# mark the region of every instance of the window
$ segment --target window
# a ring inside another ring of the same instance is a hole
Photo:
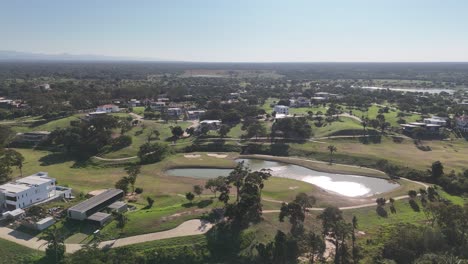
[[[6,196],[6,200],[13,201],[17,201],[17,197]]]

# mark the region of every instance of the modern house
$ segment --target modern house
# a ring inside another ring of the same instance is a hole
[[[175,107],[177,108],[169,108],[167,109],[167,113],[168,115],[173,117],[177,117],[181,115],[183,113],[181,108]]]
[[[187,119],[192,120],[197,120],[204,114],[205,114],[206,111],[204,110],[194,110],[192,111],[187,111]]]
[[[38,172],[36,174],[22,178],[16,180],[2,185],[0,185],[0,211],[4,210],[11,211],[20,208],[25,208],[40,202],[57,197],[62,197],[66,198],[71,197],[71,189],[66,187],[56,186],[56,179],[49,177],[46,172]]]
[[[100,212],[117,201],[121,200],[124,196],[124,192],[119,189],[109,189],[99,194],[90,198],[76,205],[69,208],[67,213],[69,218],[82,221],[86,219],[92,221],[97,222],[101,225],[111,218],[109,214],[104,213]]]
[[[118,106],[113,104],[107,104],[99,106],[96,108],[96,112],[104,112],[108,113],[119,112],[120,110]]]
[[[46,131],[32,131],[34,132],[17,133],[15,138],[14,140],[15,142],[26,143],[36,144],[43,141],[47,139],[50,134],[50,132]]]
[[[130,99],[132,100],[128,101],[128,106],[131,107],[135,107],[143,105],[140,103],[142,102],[136,99]]]
[[[152,102],[150,103],[150,107],[151,109],[156,111],[160,111],[166,107],[166,103],[163,101],[155,101],[157,102]]]
[[[290,107],[309,107],[311,103],[312,102],[308,99],[304,97],[299,97],[296,99],[291,99],[289,100],[290,104]]]
[[[468,116],[466,115],[462,115],[464,116],[457,117],[455,120],[456,124],[456,128],[464,132],[468,132]]]
[[[432,118],[424,118],[424,123],[428,124],[432,124],[442,126],[446,126],[447,122],[445,118],[434,116],[430,117]]]
[[[289,114],[289,108],[288,106],[280,105],[275,105],[274,108],[274,112],[275,110],[276,114],[280,114],[287,115]]]
[[[210,130],[217,130],[221,126],[222,122],[221,120],[204,120],[200,122],[200,124],[197,129],[198,130],[200,131],[203,127],[207,127]]]

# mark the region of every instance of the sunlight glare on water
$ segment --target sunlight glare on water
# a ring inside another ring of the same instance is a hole
[[[331,177],[321,176],[306,176],[301,180],[315,185],[326,190],[331,190],[345,196],[351,197],[364,196],[370,194],[371,190],[365,186],[359,183],[354,182],[338,181],[332,181]]]

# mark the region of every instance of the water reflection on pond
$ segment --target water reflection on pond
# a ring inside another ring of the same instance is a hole
[[[259,170],[263,168],[267,168],[271,170],[273,176],[293,179],[310,183],[328,191],[351,197],[366,196],[370,196],[381,193],[391,191],[400,185],[388,181],[384,179],[353,175],[338,174],[315,171],[301,166],[278,162],[253,159],[238,159],[237,162],[244,161],[245,164],[253,170]],[[201,168],[179,168],[177,169],[171,169],[166,171],[167,174],[173,176],[180,176],[200,178],[213,178],[219,176],[226,176],[230,173],[231,169]]]

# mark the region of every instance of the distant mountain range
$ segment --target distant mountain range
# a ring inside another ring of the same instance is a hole
[[[35,53],[14,51],[10,51],[0,50],[0,61],[164,61],[164,60],[152,58],[123,57],[115,56],[96,55],[82,54],[70,54],[66,53],[58,54],[51,54]]]

